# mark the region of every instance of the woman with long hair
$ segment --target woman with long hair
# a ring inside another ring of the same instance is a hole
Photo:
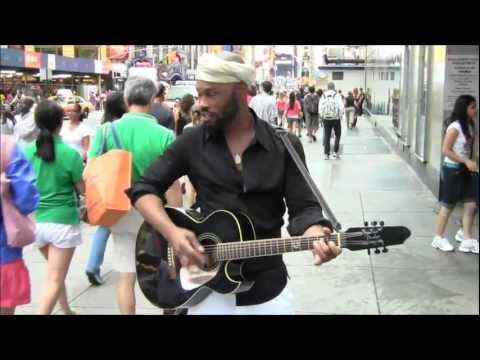
[[[86,269],[86,274],[89,281],[93,286],[98,286],[103,284],[103,280],[101,276],[101,267],[103,263],[105,251],[108,239],[111,233],[110,229],[99,225],[93,237],[91,247],[89,258]],[[105,104],[105,110],[102,123],[112,122],[122,117],[128,110],[124,98],[123,92],[112,92],[107,96]]]
[[[301,107],[300,102],[296,99],[296,95],[294,91],[289,94],[289,99],[286,108],[285,112],[285,116],[287,120],[288,128],[289,133],[294,133],[294,128],[295,124],[298,128],[298,124],[301,112]]]
[[[280,124],[280,126],[284,126],[283,122],[285,111],[287,105],[286,94],[285,92],[280,92],[279,96],[276,103],[278,113],[278,117]]]
[[[478,240],[473,238],[472,230],[476,205],[471,172],[478,172],[478,165],[472,160],[473,156],[474,133],[473,128],[474,122],[477,116],[477,106],[475,98],[470,95],[463,95],[457,98],[452,114],[448,121],[442,148],[442,153],[444,157],[441,170],[439,198],[441,206],[437,221],[436,233],[431,246],[444,251],[453,251],[454,247],[450,243],[448,239],[444,237],[449,218],[457,202],[463,202],[464,206],[462,225],[463,225],[463,239],[460,244],[459,251],[478,254],[479,250]]]
[[[181,135],[185,126],[192,121],[192,109],[195,102],[193,95],[189,94],[183,96],[180,102],[178,111],[176,112],[175,121],[175,132],[177,136]]]
[[[76,103],[67,107],[66,112],[69,119],[68,125],[63,126],[60,135],[65,143],[73,147],[81,156],[83,160],[86,160],[87,154],[89,148],[90,142],[90,132],[86,126],[82,123],[85,117],[80,104]]]
[[[85,190],[82,174],[84,169],[82,158],[76,150],[64,143],[60,135],[63,122],[64,112],[62,108],[53,101],[45,100],[38,105],[35,111],[35,121],[40,130],[37,140],[25,149],[26,156],[33,166],[37,177],[37,185],[40,196],[40,204],[34,215],[37,226],[34,246],[38,248],[47,261],[48,265],[48,271],[47,282],[43,290],[39,304],[38,314],[50,314],[58,300],[65,314],[73,314],[68,304],[65,284],[65,280],[75,249],[82,242],[81,235],[80,219],[76,192],[83,194]]]
[[[356,115],[355,100],[353,93],[354,92],[348,91],[348,95],[345,99],[345,114],[347,126],[347,129],[350,129],[351,124],[350,121],[351,116],[355,117]]]
[[[354,108],[353,120],[352,124],[350,128],[352,129],[352,128],[356,127],[356,125],[361,109],[359,109],[360,97],[359,91],[358,88],[354,88],[353,90],[353,94]]]

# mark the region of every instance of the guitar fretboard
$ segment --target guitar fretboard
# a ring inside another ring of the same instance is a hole
[[[364,233],[352,234],[354,233],[347,234],[341,233],[325,237],[326,236],[316,237],[298,237],[248,241],[218,244],[207,250],[213,256],[216,261],[223,261],[277,255],[299,251],[312,250],[314,241],[322,240],[333,241],[337,246],[340,241],[340,247],[344,247],[346,238],[354,236],[362,236]]]

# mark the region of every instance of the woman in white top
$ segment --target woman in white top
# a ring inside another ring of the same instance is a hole
[[[68,125],[63,125],[60,135],[65,143],[71,146],[78,151],[84,161],[86,160],[86,156],[89,148],[90,142],[90,133],[87,127],[82,123],[84,116],[80,104],[76,103],[76,104],[71,105],[66,109],[66,113],[70,120]]]
[[[454,247],[450,243],[448,239],[444,237],[446,227],[451,213],[458,202],[464,202],[463,227],[463,238],[459,247],[459,251],[478,254],[479,250],[478,239],[473,239],[472,230],[476,205],[471,172],[478,172],[478,165],[472,160],[474,139],[473,123],[477,116],[477,107],[475,97],[468,95],[462,95],[457,99],[447,128],[442,150],[444,157],[441,172],[439,198],[441,208],[438,216],[436,233],[431,246],[444,251],[453,251]]]

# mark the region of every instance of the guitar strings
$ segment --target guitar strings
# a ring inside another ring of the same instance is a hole
[[[284,251],[275,251],[275,248],[278,250],[283,246],[277,246],[273,247],[267,244],[267,245],[263,244],[252,249],[247,247],[243,248],[212,248],[206,249],[205,253],[208,254],[231,254],[242,250],[246,252],[264,251],[269,250],[274,253],[284,253]],[[374,244],[370,241],[364,240],[355,241],[350,240],[346,240],[343,244],[349,246],[372,245],[372,247],[381,247],[381,244]],[[304,240],[299,244],[300,246],[309,245],[308,240]],[[295,251],[287,251],[290,252],[296,252]],[[301,249],[304,250],[309,250],[307,249]]]
[[[203,246],[205,249],[210,248],[227,248],[231,249],[239,247],[242,248],[254,246],[277,246],[268,241],[283,241],[286,243],[284,245],[288,244],[294,241],[315,241],[327,239],[329,241],[333,241],[337,242],[339,238],[335,235],[329,235],[331,236],[307,237],[297,237],[287,238],[283,240],[275,238],[269,239],[263,239],[247,241],[231,243],[224,243],[208,245]],[[341,234],[341,240],[345,240],[363,235],[365,233],[350,233],[346,234]],[[278,246],[283,246],[280,242]],[[364,239],[359,239],[360,241]]]
[[[338,240],[338,235],[330,235],[328,236],[318,236],[306,237],[302,236],[286,238],[284,239],[280,238],[262,239],[252,240],[237,242],[229,243],[231,242],[224,242],[219,245],[227,245],[241,243],[239,244],[244,244],[249,243],[247,244],[261,243],[271,241],[278,241],[311,240],[315,239],[319,240],[327,238],[330,240]],[[357,237],[365,234],[360,232],[358,233],[350,233],[341,235],[341,239],[346,239],[352,237]],[[218,244],[212,245],[205,245],[208,246],[217,246]]]
[[[270,255],[279,255],[283,253],[285,252],[280,252],[274,251],[269,253],[263,254],[246,254],[246,256],[241,255],[237,256],[234,251],[232,252],[224,253],[226,252],[216,251],[210,251],[210,250],[205,254],[210,255],[215,255],[214,261],[222,261],[242,259],[249,258],[258,257],[262,257]],[[370,245],[371,243],[365,241],[362,243],[356,243],[350,245]],[[301,249],[303,250],[298,250],[301,251],[305,251],[309,249]],[[297,252],[295,251],[290,251],[293,252]],[[258,249],[261,250],[263,249]]]

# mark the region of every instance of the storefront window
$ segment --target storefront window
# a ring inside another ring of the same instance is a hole
[[[400,81],[401,77],[402,60],[404,55],[404,46],[366,46],[365,69],[365,95],[366,97],[364,105],[368,113],[375,116],[376,120],[380,122],[396,132],[398,132],[399,126],[400,94],[401,90],[401,85]]]

